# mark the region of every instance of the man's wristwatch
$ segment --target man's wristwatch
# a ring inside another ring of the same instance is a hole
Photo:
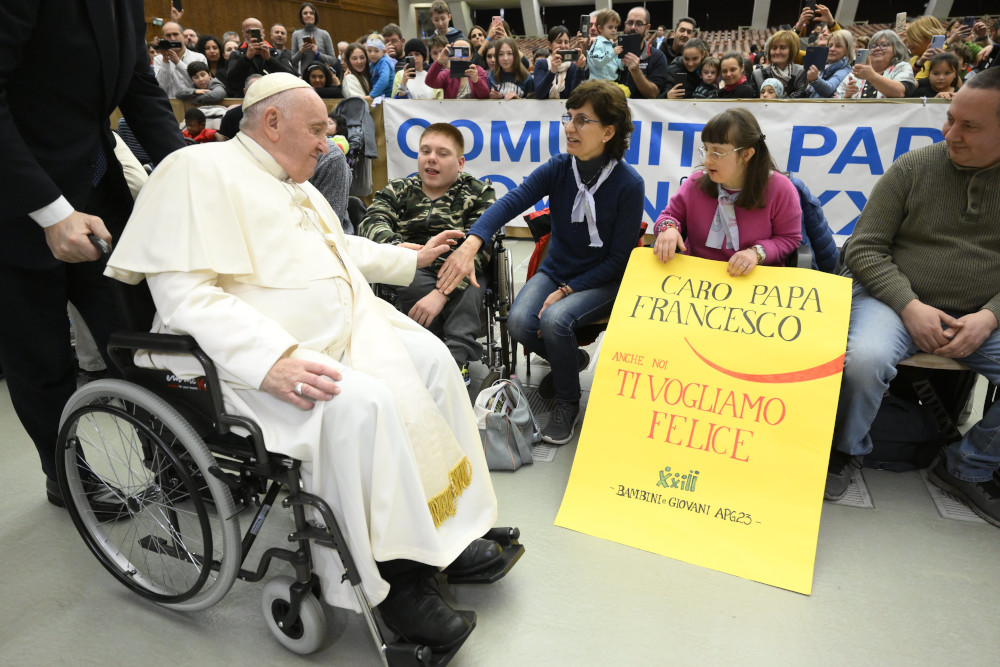
[[[757,260],[759,265],[763,264],[766,258],[766,252],[762,245],[756,244],[751,247],[755,252],[757,256]]]

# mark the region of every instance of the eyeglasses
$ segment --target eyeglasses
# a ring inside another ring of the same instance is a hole
[[[582,114],[578,114],[574,116],[568,113],[561,115],[561,120],[564,125],[567,125],[571,123],[579,130],[581,130],[585,127],[586,123],[601,123],[600,119],[592,119],[588,118]]]
[[[732,153],[742,150],[747,147],[739,147],[725,153],[720,153],[716,151],[708,151],[704,145],[701,145],[698,152],[702,159],[710,157],[714,160],[720,160]]]
[[[626,27],[635,27],[637,28],[646,25],[644,21],[640,20],[628,20],[624,22]]]
[[[871,45],[870,48],[871,51],[877,51],[886,50],[890,48],[889,44],[884,42],[875,45]]]

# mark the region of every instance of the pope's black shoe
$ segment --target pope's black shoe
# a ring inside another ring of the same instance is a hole
[[[493,565],[502,559],[502,547],[495,541],[477,537],[443,572],[447,575],[468,575],[485,569]]]
[[[432,652],[446,652],[464,640],[474,627],[444,601],[431,578],[418,578],[391,588],[388,596],[378,607],[385,624],[409,643],[428,646]]]

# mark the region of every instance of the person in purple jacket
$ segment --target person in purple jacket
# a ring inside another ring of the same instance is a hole
[[[568,151],[554,157],[531,173],[526,180],[487,209],[440,269],[438,287],[447,295],[467,276],[475,283],[473,259],[477,250],[508,222],[545,197],[549,198],[551,229],[548,255],[516,297],[506,323],[511,338],[550,362],[551,389],[555,402],[552,418],[543,431],[543,439],[557,445],[571,441],[579,414],[580,390],[576,328],[609,316],[632,249],[636,246],[640,233],[644,199],[644,181],[623,159],[633,127],[627,101],[621,87],[610,81],[585,81],[574,89],[566,101],[567,113],[562,116]]]
[[[742,108],[732,108],[713,117],[702,130],[701,155],[704,161],[704,170],[697,171],[683,183],[656,221],[654,252],[661,261],[669,262],[678,250],[697,257],[727,262],[730,276],[748,275],[758,264],[781,265],[801,242],[802,213],[797,190],[787,177],[778,172],[765,142],[765,137],[752,113]]]

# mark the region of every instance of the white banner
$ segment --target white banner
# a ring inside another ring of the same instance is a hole
[[[796,173],[821,202],[832,231],[839,236],[849,235],[878,177],[902,153],[941,140],[948,104],[807,102],[634,100],[629,102],[635,127],[626,159],[646,181],[645,220],[654,221],[682,180],[699,166],[700,130],[711,117],[731,106],[744,106],[756,114],[778,168]],[[388,101],[383,105],[389,179],[415,174],[418,140],[424,127],[442,121],[460,128],[466,140],[466,171],[481,179],[490,178],[499,197],[523,181],[537,166],[565,150],[565,138],[559,118],[565,111],[565,101]],[[542,209],[548,202],[542,201],[535,206]],[[511,224],[524,224],[520,217]]]

